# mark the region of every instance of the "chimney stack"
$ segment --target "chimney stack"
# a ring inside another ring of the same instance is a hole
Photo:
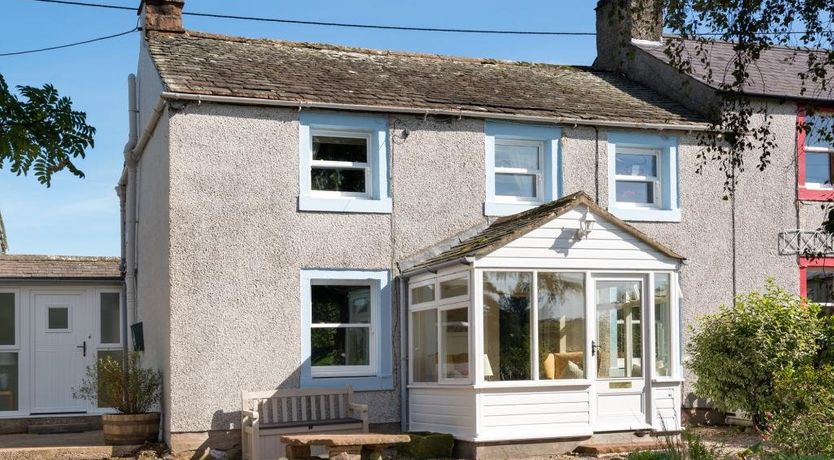
[[[182,17],[182,12],[184,5],[184,0],[142,0],[140,4],[140,13],[142,17],[142,23],[145,32],[152,31],[179,33],[184,32]]]
[[[596,9],[596,22],[597,58],[594,66],[607,70],[621,70],[628,56],[631,41],[661,42],[663,29],[663,0],[599,0]]]

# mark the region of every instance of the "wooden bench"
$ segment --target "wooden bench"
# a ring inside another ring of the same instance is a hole
[[[281,435],[292,434],[319,433],[368,433],[368,405],[354,403],[352,387],[348,386],[344,388],[281,389],[255,392],[243,392],[241,396],[242,404],[241,412],[242,452],[244,460],[274,460],[285,456],[284,445],[280,442]]]
[[[312,446],[323,446],[328,448],[330,460],[361,460],[363,450],[369,454],[370,460],[383,460],[383,451],[388,445],[410,442],[410,436],[401,434],[378,434],[364,433],[362,434],[318,434],[286,435],[281,437],[281,441],[287,446],[287,457],[292,460],[310,459]]]

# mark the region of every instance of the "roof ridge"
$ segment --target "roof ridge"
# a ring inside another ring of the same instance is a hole
[[[796,46],[790,46],[779,44],[770,44],[768,49],[778,49],[799,52],[813,52],[826,53],[830,50],[823,48],[816,48]],[[689,42],[695,42],[699,39],[693,38],[683,38],[679,35],[669,34],[665,34],[661,37],[666,40],[681,40]],[[735,42],[717,39],[707,38],[706,41],[711,44],[726,45],[734,45]]]
[[[434,53],[385,49],[380,49],[315,42],[296,41],[272,38],[258,38],[246,37],[191,30],[187,30],[183,33],[170,33],[158,31],[149,31],[148,36],[161,35],[174,35],[242,43],[257,43],[315,50],[354,53],[367,55],[426,59],[450,62],[461,62],[485,64],[498,64],[528,67],[543,66],[541,67],[570,69],[602,74],[613,73],[610,71],[597,69],[589,65],[561,64],[533,61],[525,61],[484,57],[460,56]]]

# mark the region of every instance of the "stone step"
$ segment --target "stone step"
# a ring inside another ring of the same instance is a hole
[[[600,455],[628,453],[637,451],[658,450],[666,449],[667,445],[663,441],[646,442],[612,443],[595,443],[583,444],[577,447],[573,452],[580,455],[596,457]]]
[[[90,423],[82,422],[74,422],[70,423],[35,424],[29,426],[27,431],[31,434],[48,434],[71,433],[79,433],[92,430],[93,428]]]

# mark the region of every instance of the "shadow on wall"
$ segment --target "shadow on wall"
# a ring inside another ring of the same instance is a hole
[[[230,411],[217,410],[212,414],[211,425],[211,430],[206,433],[197,433],[193,435],[202,437],[202,442],[196,447],[190,447],[184,452],[179,452],[177,458],[189,458],[195,460],[209,458],[239,458],[241,443],[241,410]],[[237,406],[240,406],[240,392],[245,391],[253,391],[287,389],[300,388],[301,365],[299,366],[283,381],[277,386],[270,388],[249,388],[245,381],[241,378],[241,387],[236,390]],[[259,372],[271,372],[266,368],[261,368]],[[189,433],[174,433],[180,436],[184,435],[187,437]],[[179,450],[176,445],[171,445],[172,450]],[[190,457],[186,457],[187,452],[192,452]]]
[[[726,414],[712,407],[708,400],[701,398],[690,392],[687,395],[682,411],[684,426],[711,425],[717,425],[724,424]]]

